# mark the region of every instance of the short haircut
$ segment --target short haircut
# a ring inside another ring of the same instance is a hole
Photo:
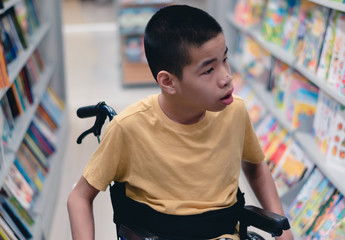
[[[144,44],[146,57],[153,76],[157,80],[157,75],[160,71],[165,70],[181,79],[183,68],[191,62],[189,51],[190,47],[199,47],[209,40],[216,37],[222,32],[222,28],[214,18],[204,11],[200,9],[185,5],[173,5],[162,8],[152,16],[145,29]]]

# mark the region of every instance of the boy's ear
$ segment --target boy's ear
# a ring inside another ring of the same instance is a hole
[[[163,91],[169,94],[175,94],[176,92],[174,80],[175,80],[174,75],[168,72],[163,70],[164,71],[160,71],[157,75],[157,81]]]

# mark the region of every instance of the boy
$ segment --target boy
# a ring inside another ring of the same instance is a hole
[[[144,43],[146,56],[152,73],[161,89],[161,94],[148,97],[126,109],[109,123],[100,145],[85,168],[82,176],[69,196],[68,203],[73,239],[94,239],[92,201],[101,189],[103,192],[111,181],[126,182],[126,195],[135,202],[150,208],[156,215],[162,213],[169,216],[186,216],[194,221],[194,216],[206,216],[211,219],[210,213],[219,213],[233,209],[241,196],[238,190],[238,182],[241,165],[255,193],[263,207],[279,214],[284,215],[275,187],[253,128],[243,101],[232,94],[234,90],[230,68],[227,59],[228,51],[220,25],[209,15],[203,11],[192,7],[175,5],[161,9],[151,19],[146,27]],[[221,238],[238,239],[235,220],[226,231],[220,227],[224,223],[215,219],[213,229],[204,229],[204,222],[198,222],[200,227],[196,233],[198,239]],[[194,238],[178,221],[167,231],[165,226],[151,226],[151,221],[138,213],[133,219],[147,219],[139,222],[149,231],[166,231],[167,235],[183,239]],[[292,239],[291,231],[285,231],[280,239]],[[185,230],[186,237],[179,235]],[[186,221],[188,226],[193,221]]]

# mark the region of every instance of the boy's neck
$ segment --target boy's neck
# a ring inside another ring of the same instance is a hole
[[[188,125],[194,124],[200,121],[204,118],[205,114],[205,111],[190,111],[190,109],[185,109],[174,105],[169,102],[164,95],[165,94],[160,94],[158,98],[159,105],[166,116],[173,121],[181,124]]]

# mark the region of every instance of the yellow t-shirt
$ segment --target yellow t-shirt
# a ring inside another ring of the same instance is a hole
[[[264,155],[252,126],[243,100],[235,95],[233,103],[220,112],[207,112],[202,120],[195,124],[185,125],[177,123],[169,119],[160,108],[158,101],[158,95],[152,95],[126,109],[114,118],[107,126],[104,135],[98,148],[91,158],[84,170],[83,175],[92,186],[100,190],[105,190],[111,181],[126,182],[126,195],[134,200],[147,204],[155,210],[168,214],[182,215],[197,214],[230,206],[235,203],[242,158],[251,163],[259,163],[264,159]]]

